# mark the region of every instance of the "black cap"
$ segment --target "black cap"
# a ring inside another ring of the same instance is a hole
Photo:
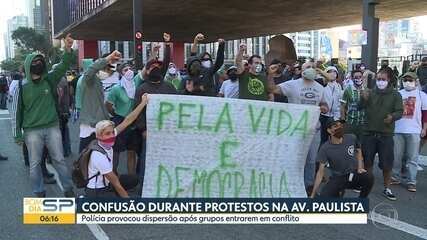
[[[330,118],[326,123],[327,128],[331,128],[334,124],[339,123],[340,123],[344,124],[345,122],[345,120],[335,120],[332,118]]]
[[[270,64],[270,65],[281,64],[281,61],[277,59],[273,59]]]

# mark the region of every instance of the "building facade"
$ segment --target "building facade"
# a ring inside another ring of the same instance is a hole
[[[6,58],[8,59],[13,58],[15,57],[15,53],[16,47],[15,49],[15,44],[12,38],[13,31],[20,27],[28,27],[28,17],[26,16],[20,15],[22,16],[15,16],[8,20],[7,23],[7,32],[6,32],[4,37],[6,49],[5,48]]]

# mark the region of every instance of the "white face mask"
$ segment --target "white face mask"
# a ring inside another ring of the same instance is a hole
[[[176,68],[172,67],[171,69],[170,67],[168,71],[170,75],[175,75],[177,72]]]
[[[377,80],[376,83],[376,84],[378,88],[378,89],[383,90],[387,87],[388,83],[388,81],[381,80]]]
[[[316,70],[312,68],[307,68],[309,69],[305,69],[302,73],[303,78],[309,80],[315,80],[315,78],[317,74]]]
[[[108,73],[104,71],[100,70],[97,74],[97,76],[99,79],[104,80],[108,78],[110,76],[109,73]]]
[[[123,76],[125,79],[129,81],[133,79],[134,75],[134,72],[132,70],[128,70]]]
[[[202,61],[202,66],[206,68],[210,68],[211,66],[211,61],[207,60],[208,61]]]
[[[261,73],[262,69],[262,65],[260,64],[256,64],[255,68],[255,72],[257,73]]]
[[[363,80],[361,79],[354,79],[353,81],[355,85],[359,86],[363,84]]]
[[[416,87],[416,86],[415,82],[404,81],[403,84],[404,89],[407,91],[411,91],[415,89]]]

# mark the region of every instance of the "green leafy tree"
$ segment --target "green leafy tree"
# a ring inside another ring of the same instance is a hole
[[[20,67],[22,64],[22,62],[18,61],[14,58],[13,59],[9,59],[3,60],[0,64],[0,68],[4,71],[14,72],[15,71],[19,71]]]
[[[32,52],[39,52],[47,56],[47,55],[49,51],[52,46],[51,45],[48,36],[50,35],[37,32],[32,28],[23,27],[19,27],[19,28],[12,32],[12,39],[13,39],[17,47]]]
[[[23,60],[25,60],[25,56],[29,53],[34,52],[38,52],[44,55],[46,59],[48,66],[49,67],[61,61],[62,50],[57,47],[53,47],[50,41],[48,32],[42,33],[37,32],[32,28],[22,27],[17,28],[12,34],[12,38],[20,51],[24,55]]]

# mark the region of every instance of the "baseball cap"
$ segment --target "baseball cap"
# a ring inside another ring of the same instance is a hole
[[[336,67],[334,66],[328,66],[325,71],[328,72],[332,70],[333,70],[338,73],[338,71]]]
[[[409,77],[414,78],[412,79],[416,79],[419,77],[415,74],[417,73],[411,72],[406,72],[402,77],[402,78]]]
[[[327,120],[326,124],[327,128],[330,128],[337,123],[341,123],[344,124],[345,122],[345,120],[335,120],[332,118],[331,118]]]

